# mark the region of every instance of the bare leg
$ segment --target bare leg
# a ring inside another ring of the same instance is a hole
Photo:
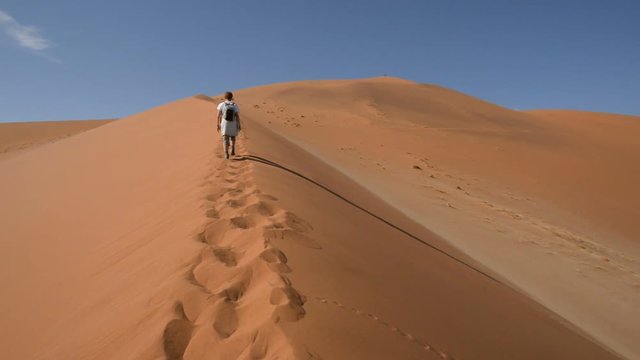
[[[229,156],[228,148],[229,146],[229,136],[225,135],[223,135],[223,146],[225,154],[225,156],[228,160]]]
[[[236,138],[235,136],[231,136],[230,138],[231,142],[231,155],[235,155],[235,150]]]

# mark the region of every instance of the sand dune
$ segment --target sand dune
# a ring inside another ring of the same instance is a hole
[[[30,148],[59,140],[73,135],[105,124],[113,120],[86,120],[64,121],[30,122],[0,123],[0,159],[7,156],[12,155]]]
[[[634,220],[640,218],[640,191],[635,184],[640,183],[640,144],[635,140],[640,132],[640,117],[566,111],[516,112],[440,87],[391,78],[377,78],[358,81],[324,81],[282,84],[244,90],[237,95],[243,102],[251,104],[249,117],[259,121],[338,169],[453,245],[503,276],[505,280],[604,342],[631,357],[640,357],[639,339],[636,333],[640,316],[637,305],[640,300],[638,229]]]
[[[516,359],[615,359],[635,355],[632,327],[638,288],[634,286],[633,226],[623,227],[633,215],[633,193],[610,192],[620,208],[572,214],[575,209],[592,208],[574,199],[585,192],[606,189],[605,177],[567,193],[566,184],[579,176],[557,167],[575,158],[573,134],[572,116],[556,112],[517,113],[447,89],[388,78],[377,79],[279,84],[237,92],[245,120],[238,157],[225,162],[214,125],[215,100],[202,95],[167,104],[0,161],[0,237],[2,246],[1,307],[3,357],[19,359]],[[598,156],[637,156],[634,142],[616,143],[614,134],[601,137],[594,131],[578,145],[603,144]],[[610,178],[622,177],[622,163],[592,162],[587,158],[575,167],[578,172],[607,163]],[[617,309],[606,318],[585,316],[587,310],[602,310],[605,304]],[[619,132],[633,132],[634,118],[622,118]],[[592,201],[605,203],[605,193]],[[617,234],[605,240],[596,234]],[[561,291],[570,280],[573,290]],[[582,263],[581,277],[573,267]]]

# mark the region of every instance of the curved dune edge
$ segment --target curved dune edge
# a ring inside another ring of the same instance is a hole
[[[348,168],[314,148],[313,141],[300,148],[300,138],[289,136],[294,142],[282,140],[283,128],[263,127],[276,117],[251,110],[267,107],[238,92],[238,100],[246,110],[239,157],[232,161],[223,161],[213,119],[215,102],[197,98],[183,99],[3,160],[0,164],[0,192],[7,206],[0,208],[2,262],[8,270],[1,273],[0,284],[6,291],[0,302],[0,318],[3,324],[0,346],[6,357],[25,359],[76,359],[238,358],[411,359],[554,359],[558,358],[609,359],[620,358],[535,301],[501,282],[512,281],[445,237],[436,234],[381,196],[370,183],[355,181]],[[274,107],[273,111],[285,122],[299,113]],[[421,86],[392,79],[377,79],[386,86]],[[368,90],[370,80],[354,82],[356,95]],[[282,125],[301,130],[315,120],[311,114],[297,125]],[[357,117],[361,125],[371,110],[365,106]],[[428,243],[462,261],[457,261],[415,239]]]

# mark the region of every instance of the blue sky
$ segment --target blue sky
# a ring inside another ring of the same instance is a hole
[[[311,79],[359,78],[387,74],[417,81],[443,85],[514,109],[550,108],[580,109],[640,115],[640,0],[595,1],[431,0],[397,1],[360,0],[348,1],[274,0],[265,1],[145,0],[3,0],[0,4],[0,121],[106,118],[125,116],[169,101],[199,93],[215,94],[223,91],[276,82]]]

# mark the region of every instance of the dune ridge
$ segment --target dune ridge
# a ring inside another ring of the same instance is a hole
[[[250,163],[232,163],[224,161],[220,163],[216,170],[206,178],[207,184],[212,184],[213,192],[206,196],[205,214],[210,221],[198,236],[198,241],[204,244],[200,255],[187,275],[188,287],[181,295],[176,307],[178,318],[170,321],[164,330],[164,347],[168,359],[198,359],[207,358],[214,354],[221,359],[244,358],[258,359],[267,358],[294,358],[294,348],[276,325],[282,321],[298,321],[305,316],[304,304],[306,300],[293,286],[286,274],[292,271],[287,264],[287,255],[272,244],[269,239],[294,236],[301,237],[312,228],[307,222],[277,206],[277,198],[260,192],[253,183]]]

